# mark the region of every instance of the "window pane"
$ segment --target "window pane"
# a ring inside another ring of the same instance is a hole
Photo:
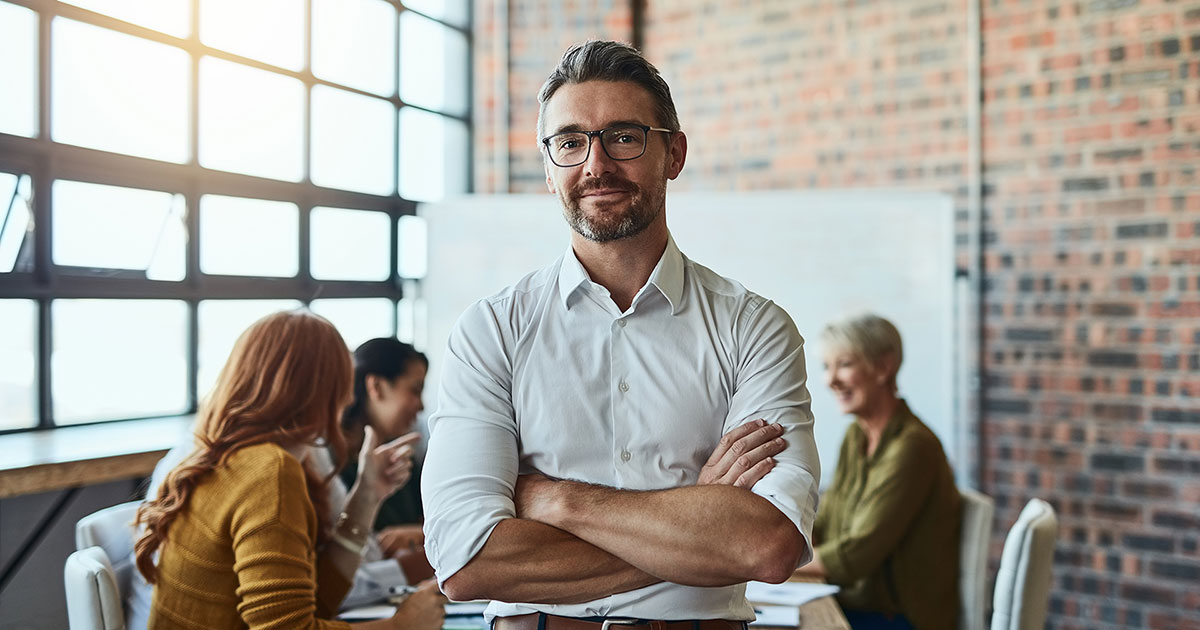
[[[33,233],[34,227],[31,202],[32,188],[31,178],[26,175],[19,176],[7,173],[0,173],[0,273],[8,273],[13,271],[26,272],[31,271],[33,263],[32,257],[34,244]]]
[[[54,300],[51,310],[53,341],[51,368],[53,372],[52,397],[55,422],[59,424],[182,413],[186,411],[187,362],[186,358],[187,308],[185,302],[169,300]]]
[[[181,281],[185,275],[186,230],[184,197],[179,194],[61,180],[53,183],[53,259],[59,265],[112,269],[144,270],[149,279]]]
[[[51,108],[53,140],[91,148],[180,163],[188,159],[188,85],[190,73],[188,55],[181,49],[57,17],[53,22],[52,87]]]
[[[298,207],[292,203],[211,195],[204,195],[200,203],[200,266],[203,273],[209,274],[293,277],[298,273]]]
[[[315,279],[378,281],[389,279],[391,241],[389,232],[390,220],[387,214],[379,212],[317,207],[312,210],[310,219],[311,251],[310,256],[311,274]]]
[[[400,41],[401,45],[400,96],[406,103],[462,115],[467,109],[468,45],[463,35],[436,22],[410,12],[403,12],[400,17],[401,25]]]
[[[38,130],[37,30],[38,18],[32,10],[5,2],[0,2],[0,66],[3,70],[4,97],[0,99],[0,133],[5,133],[30,137],[35,136]]]
[[[6,430],[32,427],[36,425],[36,390],[35,386],[36,364],[36,328],[37,316],[36,303],[32,300],[0,299],[0,356],[5,357],[0,362],[0,430]]]
[[[303,178],[304,84],[296,79],[205,56],[200,63],[200,97],[199,160],[204,167],[290,181],[299,181]]]
[[[398,273],[402,278],[411,279],[417,279],[424,278],[427,272],[427,227],[426,220],[420,216],[401,216],[398,222],[398,245],[399,249],[398,264]]]
[[[389,96],[395,92],[396,64],[395,60],[396,12],[391,4],[383,0],[313,0],[313,73],[318,77],[359,89]]]
[[[388,196],[394,192],[395,165],[393,140],[395,129],[395,109],[390,102],[323,86],[314,86],[312,93],[312,181],[317,185]]]
[[[415,10],[437,19],[460,26],[466,26],[468,22],[468,2],[464,0],[407,0],[403,3],[406,8]]]
[[[420,201],[436,201],[446,197],[466,192],[469,154],[467,128],[462,122],[413,108],[403,108],[400,113],[400,195],[405,198]]]
[[[419,297],[419,284],[414,281],[404,282],[403,291],[404,296],[397,304],[397,337],[401,340],[412,344],[419,350],[423,350],[426,338],[426,304],[423,298]]]
[[[63,2],[117,18],[124,21],[139,25],[181,38],[186,37],[190,34],[190,0],[62,0]]]
[[[350,349],[356,348],[362,343],[372,338],[393,336],[393,302],[386,298],[357,298],[355,299],[328,299],[314,300],[309,304],[312,311],[328,319],[336,326]]]
[[[304,0],[256,0],[250,3],[243,0],[200,0],[200,38],[205,45],[295,71],[301,70],[304,65]]]
[[[198,321],[198,360],[197,383],[199,396],[203,397],[211,390],[237,339],[250,325],[262,317],[278,311],[300,308],[303,304],[294,300],[207,300],[199,302],[197,315]]]

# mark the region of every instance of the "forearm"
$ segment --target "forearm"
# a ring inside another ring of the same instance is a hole
[[[361,483],[356,483],[348,493],[346,502],[342,509],[345,517],[339,525],[339,517],[335,517],[333,535],[355,544],[365,544],[371,533],[379,505],[379,500],[371,495],[370,491],[363,488]],[[333,540],[326,547],[326,560],[343,575],[352,580],[362,560],[362,555]]]
[[[493,530],[480,552],[465,566],[444,582],[443,590],[455,600],[490,599],[513,602],[564,604],[585,602],[651,585],[660,580],[634,567],[619,558],[560,529],[535,521],[512,518],[501,521]]]
[[[570,482],[559,482],[557,500],[546,521],[662,580],[693,586],[720,586],[752,580],[779,582],[790,576],[805,549],[804,539],[790,520],[767,500],[744,489],[725,486],[698,486],[646,492],[627,491]]]

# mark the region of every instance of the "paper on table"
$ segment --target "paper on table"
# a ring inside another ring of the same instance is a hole
[[[764,626],[796,628],[800,622],[800,611],[798,606],[755,606],[756,619],[748,624],[752,626]]]
[[[450,602],[445,604],[446,619],[443,630],[474,630],[480,628],[486,628],[487,624],[484,622],[483,613],[489,602],[485,600],[468,602]],[[339,619],[345,621],[362,621],[388,618],[395,614],[396,606],[388,604],[379,604],[349,608],[338,615]]]
[[[799,606],[816,599],[835,594],[839,591],[838,586],[818,583],[794,582],[788,582],[781,584],[773,584],[752,581],[747,583],[745,596],[750,602],[768,604]]]
[[[388,604],[360,606],[343,611],[338,615],[338,619],[345,621],[363,621],[389,618],[395,614],[396,607]]]

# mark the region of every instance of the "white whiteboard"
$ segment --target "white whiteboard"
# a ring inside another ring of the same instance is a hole
[[[937,434],[963,480],[962,430],[954,421],[955,398],[952,371],[956,354],[952,199],[942,194],[899,191],[772,191],[768,192],[674,193],[667,195],[668,226],[684,255],[776,302],[789,313],[804,337],[817,445],[822,459],[822,486],[831,481],[840,444],[849,419],[839,413],[824,383],[820,331],[831,320],[869,310],[890,319],[900,329],[906,349],[898,387],[913,409]],[[428,273],[421,287],[426,309],[425,338],[420,340],[432,363],[425,396],[428,409],[436,408],[437,382],[446,339],[459,314],[475,300],[496,293],[529,272],[549,264],[567,250],[569,233],[556,198],[548,195],[467,196],[418,208],[428,227]]]

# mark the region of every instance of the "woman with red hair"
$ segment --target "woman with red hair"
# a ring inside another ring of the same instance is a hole
[[[369,431],[359,466],[362,471],[342,513],[330,524],[327,486],[331,477],[318,475],[304,454],[315,444],[328,444],[337,465],[345,458],[346,446],[338,424],[342,409],[351,399],[352,366],[344,341],[330,322],[305,310],[272,314],[256,322],[239,338],[211,394],[197,414],[196,450],[167,476],[155,499],[142,504],[137,521],[145,528],[134,549],[138,570],[155,586],[149,628],[339,628],[436,630],[441,627],[443,599],[431,582],[408,598],[391,618],[355,625],[330,620],[346,593],[380,502],[408,478],[409,460],[378,446],[378,438]]]

